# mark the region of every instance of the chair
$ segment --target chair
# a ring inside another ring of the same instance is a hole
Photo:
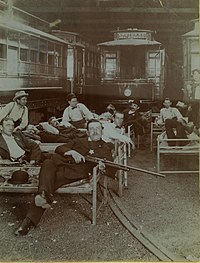
[[[129,125],[127,128],[127,136],[131,138],[133,138],[134,137],[135,138],[135,134],[134,133],[132,129],[131,130],[132,125]],[[140,140],[140,135],[137,135],[137,139],[136,137],[137,141],[137,148],[139,148]],[[128,157],[130,157],[131,149],[132,146],[129,144],[128,147]],[[134,143],[135,143],[135,140],[136,139],[132,139]]]
[[[156,142],[155,140],[155,144],[154,143],[154,139],[156,135],[156,137],[164,131],[164,127],[159,126],[155,123],[155,119],[159,116],[159,113],[152,113],[151,118],[150,136],[150,150],[153,151],[153,149],[154,145],[156,146]]]
[[[150,137],[150,150],[153,151],[154,143],[154,141],[155,135],[156,137],[164,131],[164,128],[159,126],[153,122],[151,122],[151,126]],[[155,145],[156,147],[156,144]]]

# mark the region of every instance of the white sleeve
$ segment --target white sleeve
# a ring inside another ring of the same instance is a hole
[[[80,103],[79,104],[80,110],[82,111],[86,120],[89,120],[94,118],[92,113],[84,104]]]
[[[157,124],[160,125],[164,123],[163,111],[161,108],[160,113],[160,115],[158,117]]]
[[[176,108],[174,108],[174,112],[176,117],[177,117],[178,120],[181,120],[183,117],[179,110]]]
[[[116,139],[122,142],[123,142],[127,139],[129,138],[125,135],[123,135],[119,133],[112,127],[111,127],[110,123],[106,124],[107,123],[103,124],[104,129],[103,130],[103,135],[111,139]]]
[[[1,109],[0,110],[0,121],[3,119],[9,114],[13,107],[14,102],[11,102],[9,103]]]
[[[64,111],[61,123],[61,125],[67,126],[70,120],[69,115],[69,108],[67,107]]]

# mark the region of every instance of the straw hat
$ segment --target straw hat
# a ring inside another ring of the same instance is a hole
[[[15,101],[19,98],[23,97],[27,97],[29,94],[24,91],[17,91],[15,94],[15,98],[14,96],[13,101]]]

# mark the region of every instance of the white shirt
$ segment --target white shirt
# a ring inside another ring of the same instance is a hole
[[[69,126],[68,125],[68,123],[71,121],[79,121],[83,119],[88,120],[92,119],[93,117],[93,115],[85,105],[81,103],[79,103],[78,102],[77,107],[73,108],[70,106],[68,106],[65,110],[63,114],[61,125]]]
[[[181,120],[183,117],[182,115],[177,108],[173,107],[168,107],[170,108],[163,108],[160,110],[160,114],[159,123],[157,124],[161,124],[165,122],[165,120],[175,118],[173,117],[177,117],[177,120]]]
[[[200,97],[200,85],[196,86],[195,90],[194,99],[198,99],[199,101]]]
[[[124,131],[124,129],[122,128],[116,128],[116,127],[115,123],[106,122],[102,123],[103,128],[103,132],[102,139],[106,142],[110,142],[114,143],[116,138],[118,140],[121,142],[131,143],[131,142],[130,138],[125,135],[123,135]]]
[[[16,142],[14,137],[13,136],[9,136],[4,134],[2,134],[2,136],[6,142],[7,146],[8,147],[11,159],[12,160],[18,159],[19,158],[25,154],[25,152]]]
[[[15,102],[9,102],[0,112],[0,121],[6,117],[7,116],[11,117],[14,121],[16,121],[20,118],[21,118],[21,122],[19,126],[18,126],[21,130],[25,128],[28,124],[28,109],[25,105],[24,107],[20,105]]]

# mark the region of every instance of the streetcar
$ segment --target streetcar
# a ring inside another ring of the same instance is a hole
[[[3,105],[12,100],[16,91],[21,90],[25,90],[29,95],[28,101],[29,113],[29,120],[33,124],[59,111],[63,110],[67,103],[65,98],[67,93],[70,91],[70,87],[67,81],[66,76],[67,65],[66,60],[67,46],[67,42],[49,33],[43,31],[30,25],[30,19],[35,20],[35,24],[43,24],[43,28],[48,26],[38,18],[30,16],[31,15],[13,7],[11,7],[9,11],[7,4],[1,2],[0,23],[0,103]]]
[[[199,19],[196,19],[191,21],[191,25],[193,26],[193,29],[182,36],[183,40],[183,71],[184,85],[184,89],[188,89],[187,88],[188,85],[192,84],[192,74],[193,70],[197,69],[200,70],[200,57],[199,38]]]
[[[13,6],[10,6],[4,2],[0,1],[0,108],[13,99],[15,92],[19,90],[25,90],[29,95],[28,99],[29,117],[29,122],[35,124],[53,115],[60,116],[67,105],[67,93],[74,92],[81,97],[84,86],[93,86],[100,83],[100,55],[96,46],[92,44],[77,33],[53,30],[49,27],[50,23]]]
[[[78,33],[71,32],[58,30],[52,30],[52,34],[64,40],[68,43],[67,53],[66,57],[67,61],[67,79],[70,84],[70,91],[77,94],[81,98],[86,100],[87,95],[87,91],[89,88],[96,89],[99,87],[100,81],[100,54],[99,50],[95,44]]]
[[[99,89],[88,89],[87,92],[91,96],[96,96],[106,103],[112,103],[121,105],[125,103],[126,104],[128,100],[136,99],[143,103],[162,99],[164,86],[166,77],[166,65],[165,50],[160,43],[154,39],[154,32],[150,30],[145,30],[133,28],[133,29],[130,28],[125,30],[119,30],[113,31],[114,35],[114,40],[109,41],[98,44],[101,54],[101,85]]]

